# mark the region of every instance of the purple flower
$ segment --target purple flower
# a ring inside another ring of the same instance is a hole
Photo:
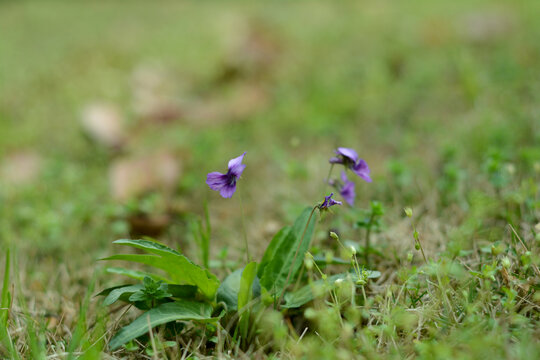
[[[237,180],[241,175],[246,166],[247,165],[242,164],[243,157],[244,157],[246,153],[245,151],[242,155],[229,161],[228,166],[228,170],[226,174],[224,174],[217,172],[212,172],[207,175],[206,183],[212,190],[219,191],[221,196],[224,198],[231,198],[236,190],[236,184]]]
[[[370,177],[370,170],[367,164],[363,159],[359,159],[358,155],[355,150],[349,148],[339,147],[335,152],[337,156],[330,158],[329,162],[333,164],[341,164],[350,169],[359,176],[367,182],[371,182],[372,180]]]
[[[330,207],[337,204],[338,205],[342,205],[342,202],[332,199],[333,194],[332,192],[329,196],[325,196],[325,199],[323,203],[322,203],[318,206],[319,210],[326,210]]]
[[[340,194],[343,198],[350,206],[354,206],[355,192],[355,183],[347,179],[346,172],[342,170],[341,177],[343,184],[339,189]]]

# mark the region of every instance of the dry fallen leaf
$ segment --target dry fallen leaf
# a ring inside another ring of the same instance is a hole
[[[117,108],[110,104],[101,103],[101,104],[96,103],[88,106],[83,110],[81,121],[84,131],[95,141],[105,146],[113,148],[119,148],[124,144],[127,137],[123,118],[120,112]]]
[[[261,85],[246,83],[236,85],[229,97],[225,98],[218,96],[210,97],[206,99],[198,101],[194,101],[186,107],[186,115],[184,121],[196,126],[205,126],[218,125],[231,122],[245,120],[252,115],[265,108],[268,104],[270,99],[268,93]]]
[[[10,184],[19,184],[19,185],[32,183],[39,177],[42,167],[42,159],[38,154],[31,151],[22,151],[7,156],[2,162],[0,169],[0,179]]]
[[[130,225],[130,236],[135,237],[146,236],[155,237],[159,236],[170,224],[172,219],[172,215],[167,214],[149,215],[147,214],[136,214],[128,217],[128,221]]]
[[[159,153],[137,157],[130,157],[117,160],[111,165],[109,174],[110,180],[111,191],[113,198],[119,201],[125,201],[142,195],[145,193],[153,191],[164,191],[169,192],[173,191],[177,184],[181,170],[180,164],[174,155],[169,152],[159,152]]]
[[[235,19],[230,27],[229,31],[225,31],[228,50],[217,78],[217,83],[225,83],[243,78],[259,78],[264,76],[272,70],[276,63],[281,53],[281,45],[278,41],[271,27],[257,19]]]
[[[154,66],[142,65],[134,70],[132,85],[133,97],[133,104],[135,112],[142,120],[149,122],[155,122],[159,123],[168,122],[182,117],[182,107],[180,103],[180,96],[182,92],[180,88],[180,84],[170,72],[163,68]]]
[[[468,40],[475,43],[489,43],[498,40],[512,29],[513,25],[513,18],[507,13],[501,11],[491,10],[468,13],[459,23],[459,29],[463,36]]]

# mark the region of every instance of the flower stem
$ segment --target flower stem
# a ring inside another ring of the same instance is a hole
[[[247,263],[250,263],[251,261],[248,242],[247,237],[247,232],[246,230],[245,219],[242,192],[243,191],[239,190],[239,194],[241,211],[241,218],[243,231],[243,235],[245,246],[246,251]]]
[[[415,240],[415,244],[418,244],[418,246],[420,250],[425,263],[428,264],[427,259],[425,255],[423,247],[419,239],[419,234],[416,229],[416,227],[412,221],[413,220],[411,220],[414,233],[413,232],[413,236]]]
[[[325,183],[323,190],[323,193],[326,193],[327,186],[329,185],[330,178],[333,170],[334,164],[332,163],[329,170],[328,174],[326,178]]]
[[[364,260],[366,264],[367,267],[369,267],[369,260],[370,240],[372,224],[374,219],[374,214],[373,211],[370,217],[366,233],[365,241],[364,256]]]
[[[295,254],[288,273],[284,286],[278,301],[277,304],[279,306],[287,286],[294,267],[295,262],[302,243],[303,243],[304,238],[313,215],[315,211],[318,207],[318,205],[312,209],[312,210],[308,219],[301,238],[296,250]]]

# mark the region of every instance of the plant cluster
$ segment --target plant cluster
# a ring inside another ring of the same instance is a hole
[[[114,244],[125,245],[141,250],[144,254],[126,254],[114,255],[104,259],[136,262],[161,271],[142,272],[123,268],[108,268],[110,272],[126,275],[143,282],[135,284],[125,284],[104,290],[99,294],[105,297],[105,306],[121,301],[144,311],[140,316],[116,333],[109,343],[110,349],[114,351],[142,336],[152,335],[153,329],[160,325],[164,326],[159,333],[164,340],[175,333],[178,321],[188,321],[204,325],[206,333],[220,333],[222,328],[231,337],[231,341],[247,351],[254,341],[261,341],[263,334],[255,324],[271,309],[283,313],[294,311],[318,298],[328,295],[332,298],[336,309],[340,306],[338,296],[338,290],[348,286],[354,304],[365,305],[367,298],[364,288],[370,279],[380,276],[379,272],[365,269],[368,263],[370,230],[379,226],[379,219],[384,212],[379,202],[372,202],[368,220],[364,223],[359,221],[358,226],[367,228],[366,243],[363,250],[365,262],[360,261],[355,246],[343,244],[335,232],[330,232],[330,237],[337,242],[347,258],[322,259],[311,254],[310,246],[317,222],[317,213],[323,215],[336,205],[342,205],[331,192],[319,203],[302,211],[292,226],[284,226],[273,238],[259,262],[251,261],[247,237],[244,236],[248,264],[241,268],[234,270],[222,281],[208,269],[210,233],[208,214],[206,218],[207,229],[199,222],[196,233],[203,249],[201,265],[196,264],[178,251],[151,239],[132,240],[128,239],[116,240]],[[348,204],[354,204],[354,182],[347,179],[345,172],[349,170],[367,182],[371,182],[370,170],[365,160],[359,158],[354,149],[338,148],[335,156],[330,159],[331,168],[326,182],[337,190]],[[212,172],[208,174],[206,182],[210,189],[218,191],[223,198],[231,198],[237,189],[237,183],[247,165],[242,163],[245,153],[229,161],[227,173]],[[330,178],[334,165],[343,165],[344,169],[341,175],[342,183]],[[348,268],[332,276],[325,267],[335,264]]]

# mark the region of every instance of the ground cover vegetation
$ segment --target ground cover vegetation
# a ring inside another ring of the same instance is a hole
[[[540,249],[540,48],[540,4],[533,1],[477,1],[435,2],[416,0],[411,2],[369,1],[273,3],[223,2],[190,3],[96,2],[91,4],[54,2],[5,2],[0,4],[0,238],[3,262],[0,289],[0,357],[17,359],[189,359],[222,358],[292,359],[303,358],[352,359],[405,358],[440,359],[534,359],[540,355]]]

